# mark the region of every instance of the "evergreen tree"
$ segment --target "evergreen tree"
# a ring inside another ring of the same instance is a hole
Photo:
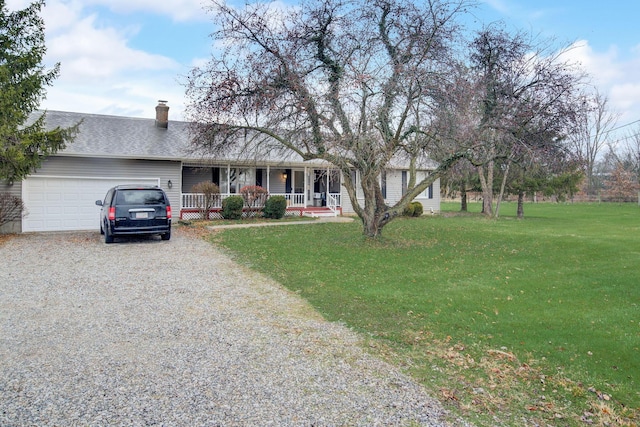
[[[43,19],[39,16],[45,0],[36,1],[23,10],[9,11],[5,4],[5,0],[0,0],[0,178],[10,182],[22,179],[39,167],[45,157],[65,148],[65,144],[71,142],[77,131],[78,125],[67,129],[57,128],[45,131],[45,114],[34,114],[45,97],[47,86],[51,86],[54,79],[59,75],[60,63],[48,70],[41,64],[46,51]]]

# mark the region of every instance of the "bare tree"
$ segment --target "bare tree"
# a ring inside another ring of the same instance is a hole
[[[456,152],[441,160],[439,167],[427,176],[418,178],[417,170],[426,165],[428,147],[441,136],[434,130],[433,113],[438,91],[446,74],[457,29],[456,19],[472,2],[468,0],[428,0],[421,2],[394,0],[358,0],[347,2],[336,0],[304,1],[295,7],[285,8],[263,3],[253,4],[237,9],[217,0],[212,0],[209,8],[219,29],[212,35],[222,50],[205,66],[192,71],[187,92],[190,102],[188,114],[194,125],[194,142],[199,148],[212,152],[234,150],[254,151],[285,150],[296,154],[306,160],[319,159],[334,164],[346,178],[355,170],[364,196],[364,204],[356,196],[356,187],[350,178],[343,182],[355,211],[362,221],[364,234],[371,237],[378,236],[385,225],[403,212],[404,207],[466,153]],[[408,188],[401,200],[392,206],[386,205],[382,193],[379,176],[390,163],[399,159],[410,165]]]
[[[609,152],[606,158],[611,159],[613,164],[609,167],[612,171],[621,168],[627,172],[627,180],[630,176],[628,174],[632,174],[637,185],[640,185],[640,127],[636,127],[617,145],[609,144]],[[640,204],[640,186],[637,192],[638,201]],[[617,172],[621,176],[620,171]]]
[[[27,215],[25,206],[21,198],[12,195],[8,193],[0,193],[0,227],[10,222],[19,220]]]
[[[473,118],[477,143],[473,151],[473,162],[477,165],[483,196],[483,212],[487,215],[493,215],[494,174],[496,162],[500,162],[504,170],[502,188],[508,176],[511,163],[528,157],[535,158],[538,151],[549,151],[561,146],[563,138],[574,128],[576,120],[581,114],[581,105],[575,101],[581,93],[580,88],[584,76],[578,67],[562,59],[563,50],[552,50],[548,44],[537,43],[525,33],[510,34],[496,26],[480,31],[471,45],[471,62],[476,93],[476,114]]]
[[[437,128],[443,137],[438,143],[430,147],[430,154],[436,161],[447,160],[452,154],[466,149],[468,155],[478,140],[476,123],[480,120],[477,106],[480,102],[480,91],[470,69],[461,62],[452,67],[447,80],[443,83],[435,113]],[[477,169],[471,162],[465,160],[457,163],[447,170],[442,179],[442,188],[449,195],[461,194],[461,211],[467,211],[467,191],[477,191],[479,187]]]
[[[447,171],[447,173],[442,177],[441,190],[447,197],[460,197],[460,212],[468,212],[468,192],[473,191],[477,191],[477,170],[472,164],[467,161],[461,161]]]
[[[606,146],[611,142],[609,138],[611,131],[615,128],[619,115],[609,110],[607,97],[596,91],[595,94],[590,95],[583,98],[582,102],[585,113],[580,116],[574,132],[569,135],[569,141],[571,148],[575,153],[583,165],[586,178],[586,191],[588,195],[595,195],[599,187],[594,176],[594,169],[599,155]]]
[[[640,182],[640,126],[635,128],[625,139],[625,143],[622,147],[620,157],[620,161],[622,161],[628,169],[635,172],[639,184]]]
[[[615,168],[611,173],[606,182],[606,193],[608,200],[620,202],[628,202],[636,199],[640,188],[635,172],[627,169],[623,163],[618,163]]]
[[[637,127],[629,136],[625,151],[631,165],[631,169],[635,172],[637,184],[640,186],[640,127]],[[638,191],[638,203],[640,206],[640,187]]]

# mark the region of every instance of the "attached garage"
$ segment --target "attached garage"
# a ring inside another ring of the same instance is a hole
[[[98,216],[100,208],[95,205],[95,201],[103,198],[109,188],[122,184],[160,185],[160,178],[103,178],[75,176],[71,177],[34,175],[29,177],[23,182],[22,197],[27,208],[28,214],[22,221],[22,232],[48,231],[99,230]]]
[[[180,211],[181,200],[182,160],[190,157],[189,150],[190,140],[187,122],[167,122],[167,105],[158,105],[160,111],[166,114],[149,119],[54,111],[46,111],[46,129],[67,128],[78,125],[78,133],[75,139],[59,152],[49,156],[28,177],[18,182],[0,181],[0,191],[22,198],[28,214],[20,220],[3,225],[0,232],[33,232],[87,230],[99,231],[99,208],[94,201],[103,199],[109,188],[121,184],[156,185],[164,189],[176,212]]]

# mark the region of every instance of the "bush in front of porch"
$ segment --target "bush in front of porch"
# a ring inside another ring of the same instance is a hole
[[[218,185],[209,181],[203,181],[193,186],[192,191],[194,193],[200,194],[203,196],[198,198],[198,206],[200,213],[202,219],[210,219],[210,213],[213,208],[220,200],[220,190]]]
[[[242,218],[243,211],[244,201],[243,197],[235,195],[225,198],[222,202],[222,209],[221,213],[224,219],[232,219],[236,220]]]
[[[245,186],[240,189],[239,193],[242,197],[244,201],[245,206],[251,208],[261,208],[264,206],[269,195],[269,192],[264,188],[260,186]]]
[[[287,202],[285,196],[277,195],[271,197],[266,201],[265,206],[263,211],[266,218],[275,219],[280,219],[284,217],[286,210]]]

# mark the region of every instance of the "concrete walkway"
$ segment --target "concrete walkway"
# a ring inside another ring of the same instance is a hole
[[[270,222],[245,223],[237,224],[230,224],[209,226],[206,228],[213,230],[219,229],[236,228],[261,227],[270,226],[292,225],[315,224],[332,222],[335,223],[345,223],[352,222],[356,219],[352,217],[339,216],[337,217],[320,217],[315,219],[296,221]]]

